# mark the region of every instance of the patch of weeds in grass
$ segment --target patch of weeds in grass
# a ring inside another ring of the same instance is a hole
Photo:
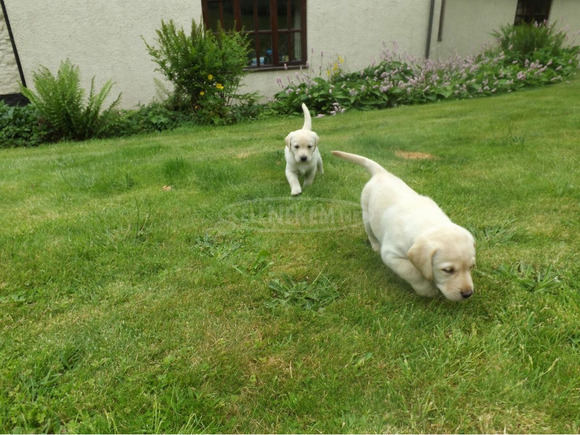
[[[525,136],[521,135],[514,131],[514,127],[510,124],[506,132],[500,137],[491,142],[494,145],[504,147],[523,147],[525,144]]]
[[[259,275],[263,273],[268,269],[274,264],[271,260],[271,253],[265,250],[261,250],[257,255],[255,259],[250,266],[245,267],[236,265],[232,266],[235,270],[242,274],[249,274],[253,276]]]
[[[500,224],[478,227],[468,227],[469,230],[478,242],[502,244],[512,241],[517,235],[517,230],[513,227],[514,220],[509,220]]]
[[[321,273],[311,282],[305,280],[299,281],[295,281],[292,277],[285,275],[278,279],[274,279],[269,282],[268,286],[271,291],[271,299],[265,303],[268,308],[283,307],[295,307],[309,311],[320,311],[339,297],[338,286],[327,277]]]
[[[537,268],[522,262],[518,262],[517,264],[510,266],[502,263],[496,271],[498,275],[508,279],[518,284],[528,291],[531,292],[537,292],[552,289],[560,284],[560,280],[558,275],[553,269],[552,264],[547,267]]]
[[[140,202],[136,200],[136,211],[133,223],[129,225],[128,234],[129,237],[136,241],[145,241],[151,223],[150,219],[151,213],[142,211]]]
[[[213,166],[208,166],[206,162],[199,163],[199,162],[192,166],[196,180],[196,186],[207,191],[214,192],[219,191],[225,188],[239,185],[247,176],[247,168],[241,169],[239,167],[230,165],[222,162],[216,162]]]
[[[169,159],[164,162],[162,166],[162,171],[165,181],[166,185],[173,185],[183,180],[191,171],[191,166],[188,161],[181,157],[174,157],[176,158]]]
[[[237,240],[229,241],[224,240],[206,233],[203,235],[198,237],[194,242],[194,246],[199,252],[208,257],[212,257],[218,259],[224,259],[228,257],[242,246],[242,242]]]
[[[349,365],[355,370],[359,370],[366,365],[369,361],[373,359],[375,353],[371,352],[365,352],[363,353],[357,353],[352,355],[351,360]]]
[[[555,192],[558,197],[570,196],[574,196],[575,195],[577,191],[577,187],[573,184],[569,182],[563,182],[556,186]]]

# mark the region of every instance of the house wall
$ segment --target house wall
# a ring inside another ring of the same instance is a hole
[[[437,41],[439,30],[439,19],[441,7],[441,0],[437,0],[436,15],[433,28],[431,58],[446,58],[450,56],[457,55],[464,57],[480,52],[484,46],[494,42],[490,32],[498,29],[505,24],[513,24],[518,0],[446,0],[442,29],[442,41]],[[557,2],[561,0],[553,0]]]
[[[577,0],[553,0],[549,18],[550,22],[555,22],[557,26],[566,31],[569,36],[568,43],[571,44],[580,45],[580,2]]]
[[[19,81],[20,79],[15,57],[10,40],[9,33],[6,24],[5,17],[0,9],[0,95],[5,95],[19,92]]]
[[[68,58],[80,68],[85,88],[89,88],[91,78],[96,77],[95,84],[99,89],[108,79],[115,82],[110,99],[122,92],[122,107],[129,108],[148,103],[158,96],[156,81],[163,79],[147,52],[143,39],[153,44],[160,21],[172,19],[180,26],[188,27],[192,19],[201,20],[201,0],[167,0],[161,1],[131,0],[115,1],[63,0],[52,2],[41,0],[4,0],[11,23],[27,85],[33,85],[32,74],[42,65],[56,72],[61,61]],[[368,66],[375,60],[379,60],[385,44],[389,49],[395,41],[399,52],[422,58],[425,54],[429,16],[430,0],[309,0],[307,23],[308,61],[311,74],[326,74],[326,69],[340,54],[345,60],[345,68],[352,71]],[[435,1],[430,57],[445,57],[453,54],[468,55],[479,51],[484,43],[491,41],[490,32],[505,23],[513,22],[517,0],[447,0],[442,41],[437,42],[441,0]],[[244,80],[243,92],[256,91],[269,98],[279,90],[278,77],[286,84],[289,77],[294,77],[297,71],[250,72]],[[580,0],[553,0],[552,17],[562,17],[562,24],[577,29],[580,25]],[[0,66],[0,86],[18,90],[18,75],[11,79],[12,67],[4,64],[4,54]],[[10,45],[1,43],[2,49]]]
[[[69,58],[74,65],[78,64],[86,90],[90,87],[91,78],[95,76],[95,84],[98,90],[107,80],[113,80],[115,84],[111,93],[111,98],[122,91],[122,106],[128,108],[134,107],[140,103],[149,103],[156,95],[155,78],[162,78],[161,74],[154,71],[156,66],[148,54],[142,37],[149,43],[153,42],[162,19],[172,19],[180,26],[189,27],[192,18],[199,20],[201,16],[201,0],[172,0],[154,1],[132,0],[110,1],[74,0],[60,0],[56,2],[41,0],[4,0],[28,86],[33,86],[32,73],[42,65],[55,73],[63,59]]]

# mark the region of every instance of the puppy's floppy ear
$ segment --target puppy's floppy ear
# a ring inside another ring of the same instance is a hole
[[[407,256],[411,262],[421,273],[427,280],[432,281],[433,279],[433,258],[437,250],[434,245],[424,238],[418,238],[408,251]]]
[[[286,145],[289,149],[291,145],[292,134],[294,133],[290,133],[286,136],[285,141]]]
[[[312,134],[314,138],[315,142],[315,146],[317,146],[319,141],[319,136],[314,132],[312,132]]]

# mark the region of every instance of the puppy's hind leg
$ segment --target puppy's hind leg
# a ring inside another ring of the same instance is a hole
[[[370,243],[373,250],[377,252],[381,249],[381,245],[379,241],[375,236],[373,232],[368,218],[367,213],[364,209],[363,211],[363,219],[364,227],[368,237]]]
[[[317,172],[321,174],[324,174],[323,163],[321,158],[320,157],[317,161]]]
[[[362,217],[365,230],[372,248],[374,251],[379,252],[381,248],[380,242],[375,235],[373,231],[370,223],[369,208],[369,191],[365,188],[362,193],[361,197]]]
[[[315,168],[310,171],[305,173],[305,179],[304,177],[303,187],[309,186],[312,184],[316,174],[316,168]]]

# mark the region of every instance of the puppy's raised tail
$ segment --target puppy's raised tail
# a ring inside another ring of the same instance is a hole
[[[373,176],[378,173],[382,173],[387,172],[381,165],[372,160],[362,156],[354,154],[344,152],[340,151],[332,151],[333,155],[342,159],[359,165],[363,167]]]
[[[301,106],[304,114],[304,123],[302,129],[311,131],[312,129],[312,125],[311,116],[309,110],[306,105],[303,102]]]

